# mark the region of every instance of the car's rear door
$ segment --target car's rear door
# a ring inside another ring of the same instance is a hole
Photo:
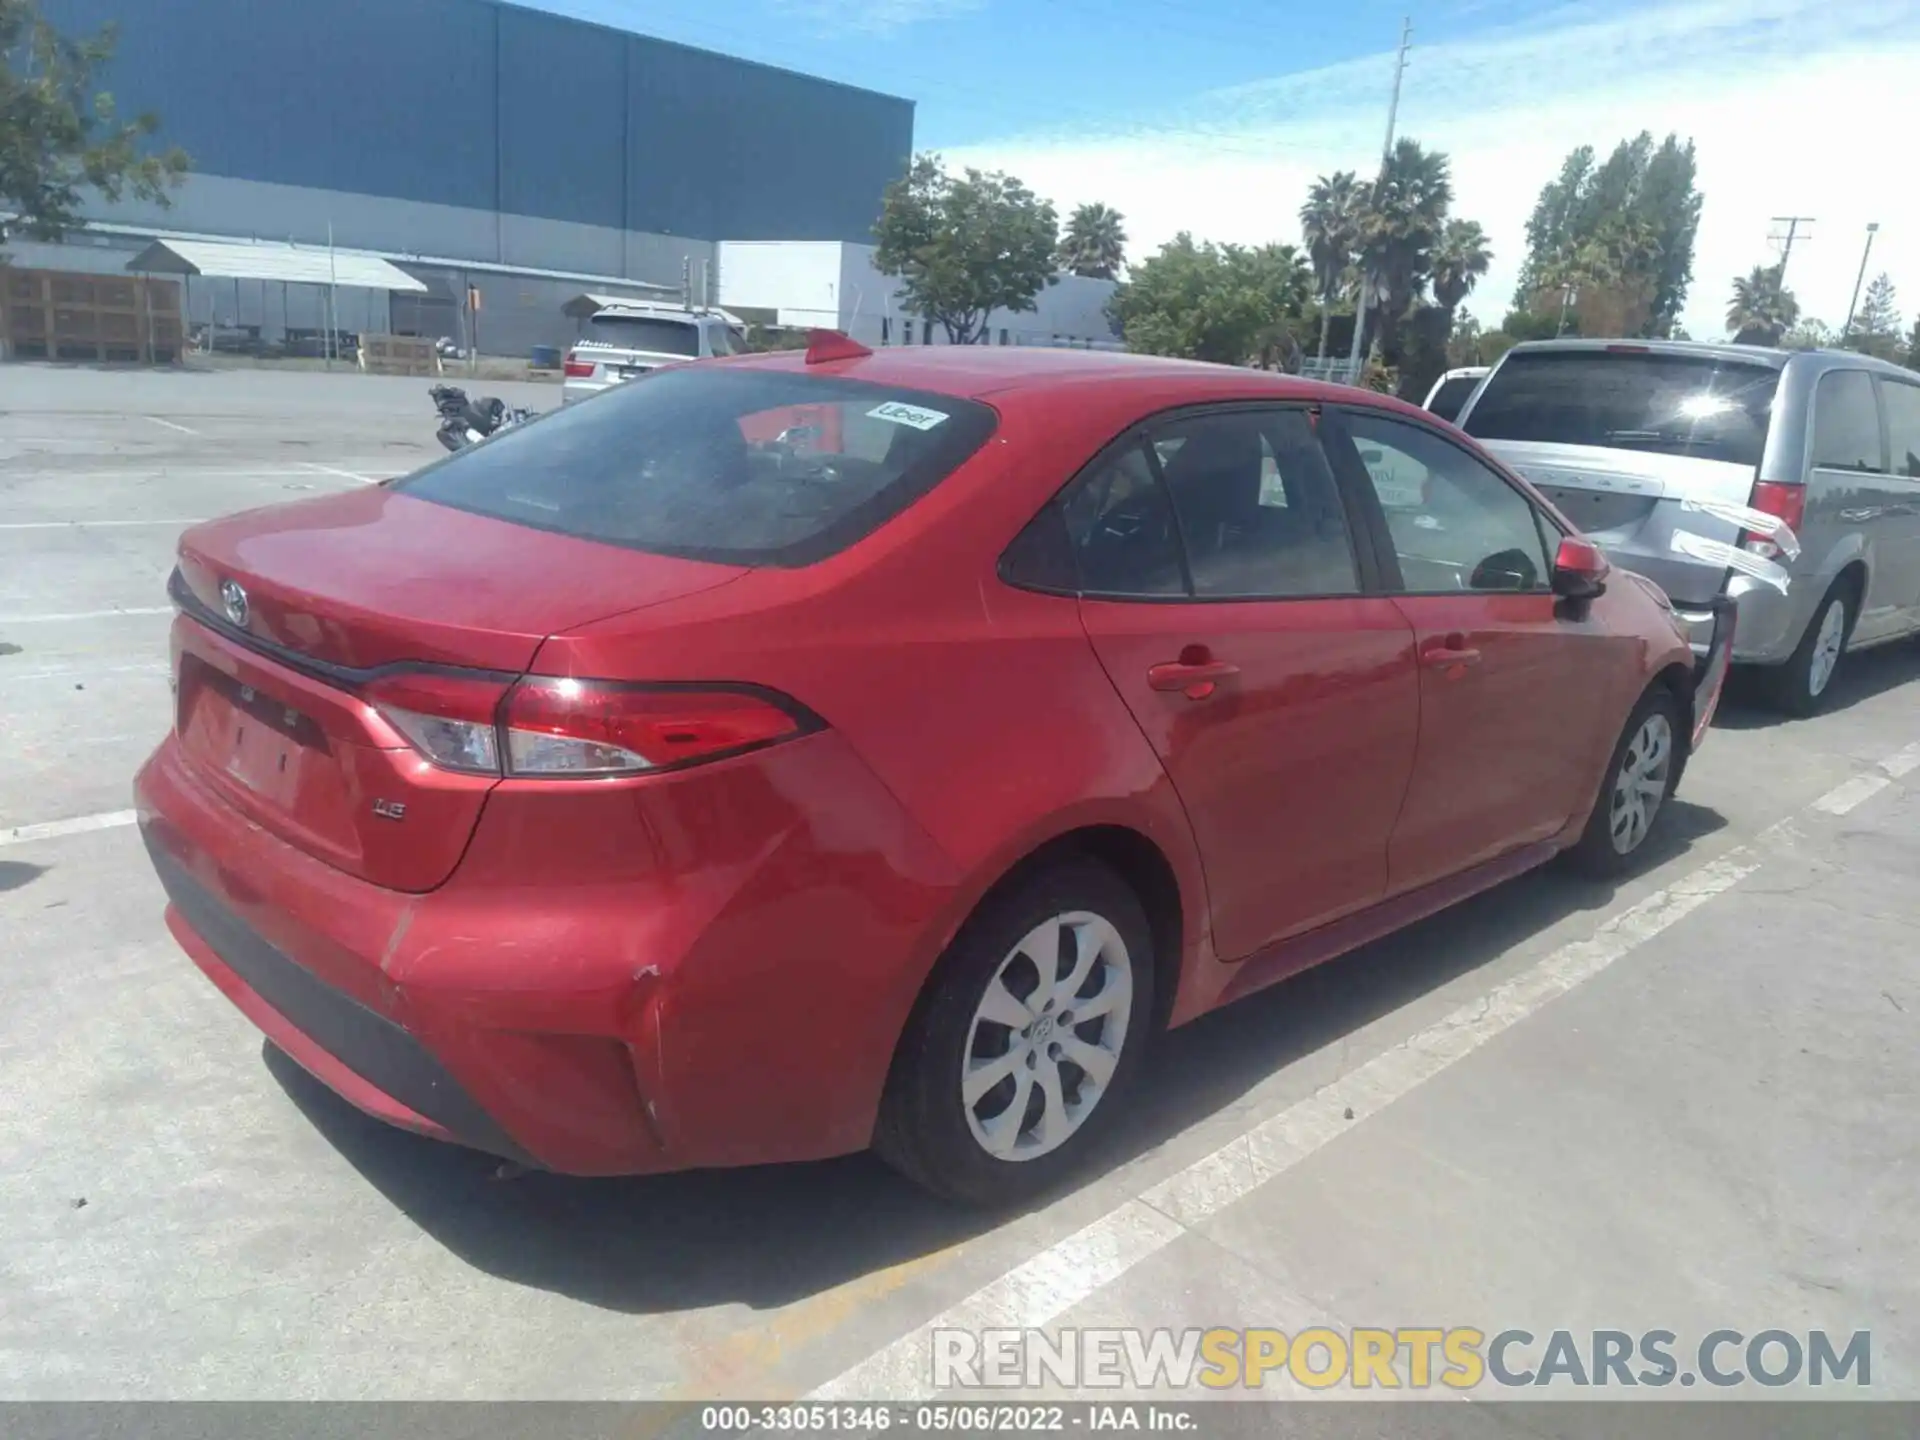
[[[1353,528],[1304,408],[1262,406],[1173,413],[1109,448],[1069,489],[1062,501],[1079,566],[1083,622],[1108,675],[1165,765],[1191,820],[1204,865],[1216,951],[1229,960],[1375,903],[1386,886],[1386,845],[1412,768],[1417,721],[1417,687],[1409,623],[1374,584],[1352,541]]]
[[[1417,761],[1389,849],[1389,893],[1402,893],[1560,832],[1589,791],[1603,728],[1624,718],[1611,715],[1631,642],[1613,637],[1589,610],[1562,606],[1551,592],[1550,542],[1557,544],[1558,528],[1523,491],[1436,427],[1363,407],[1345,407],[1323,427],[1331,458],[1347,485],[1360,489],[1384,544],[1380,561],[1398,606],[1414,629],[1418,660],[1421,716]]]

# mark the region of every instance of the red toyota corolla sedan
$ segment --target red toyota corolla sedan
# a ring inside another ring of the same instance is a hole
[[[808,352],[669,368],[380,487],[242,514],[188,532],[173,581],[176,724],[136,781],[140,820],[179,944],[272,1042],[358,1107],[399,1126],[563,1173],[606,1174],[819,1158],[872,1147],[925,1186],[968,1202],[1000,1203],[1045,1187],[1122,1114],[1153,1035],[1569,851],[1592,870],[1621,871],[1645,846],[1718,699],[1732,617],[1702,667],[1657,589],[1606,564],[1543,499],[1461,436],[1397,401],[1255,372],[1127,356],[995,347],[869,350],[824,334]]]

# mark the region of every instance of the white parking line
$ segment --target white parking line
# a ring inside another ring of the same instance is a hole
[[[131,809],[85,816],[64,820],[24,825],[0,830],[0,847],[128,826],[137,822],[137,813]]]
[[[201,432],[175,422],[155,416],[145,416],[144,418],[155,424],[186,435],[198,436]]]
[[[809,1401],[931,1398],[932,1334],[945,1329],[1038,1328],[1052,1321],[1201,1223],[1261,1187],[1558,998],[1584,983],[1760,868],[1762,847],[1775,836],[1791,837],[1791,818],[1679,879],[1606,922],[1589,938],[1564,945],[1526,971],[1348,1073],[1024,1262],[809,1393]],[[1882,774],[1857,776],[1812,802],[1811,809],[1841,815],[1893,781]],[[1903,774],[1920,766],[1920,744],[1879,762],[1882,772]]]
[[[204,523],[200,518],[178,519],[85,519],[56,521],[10,522],[0,523],[0,530],[11,531],[39,530],[71,528],[139,527],[189,526]]]
[[[351,480],[361,484],[369,485],[378,484],[381,477],[371,477],[342,469],[312,462],[299,462],[308,470]]]
[[[1888,774],[1863,774],[1851,778],[1813,802],[1813,809],[1834,815],[1844,815],[1895,782]]]
[[[168,615],[172,613],[172,606],[162,607],[138,607],[110,610],[29,615],[0,616],[0,628],[13,625],[74,622],[127,617]]]

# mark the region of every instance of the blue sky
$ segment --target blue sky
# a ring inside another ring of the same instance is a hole
[[[1063,207],[1100,199],[1125,212],[1136,258],[1185,228],[1203,239],[1298,242],[1297,210],[1316,173],[1377,165],[1400,17],[1411,10],[1415,42],[1400,115],[1401,128],[1454,158],[1458,214],[1481,221],[1493,238],[1497,263],[1468,308],[1496,323],[1511,300],[1533,198],[1574,144],[1606,148],[1643,127],[1695,139],[1706,202],[1685,324],[1699,338],[1719,337],[1732,276],[1778,257],[1767,241],[1773,215],[1814,215],[1812,238],[1795,250],[1787,279],[1807,313],[1837,326],[1844,317],[1867,221],[1881,224],[1869,275],[1885,268],[1899,287],[1908,322],[1920,306],[1920,190],[1903,155],[1920,139],[1920,0],[1435,0],[1358,0],[1321,8],[1240,0],[599,0],[543,0],[541,7],[905,96],[918,102],[916,144],[957,162],[1010,170]]]

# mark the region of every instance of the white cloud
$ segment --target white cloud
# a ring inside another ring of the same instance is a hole
[[[1698,338],[1720,337],[1732,277],[1776,256],[1767,243],[1771,216],[1816,216],[1810,239],[1796,244],[1787,278],[1806,312],[1838,326],[1845,314],[1868,221],[1881,223],[1868,274],[1890,272],[1910,321],[1920,302],[1920,192],[1911,155],[1920,121],[1911,78],[1920,71],[1920,0],[1700,0],[1646,11],[1570,5],[1527,24],[1464,42],[1416,45],[1403,89],[1398,130],[1452,155],[1458,215],[1479,220],[1491,235],[1497,260],[1467,308],[1496,323],[1511,300],[1525,248],[1524,224],[1538,193],[1571,148],[1588,142],[1601,152],[1641,129],[1695,139],[1705,203],[1684,325]],[[1183,228],[1201,238],[1248,243],[1299,239],[1297,212],[1315,175],[1346,167],[1367,173],[1377,166],[1393,61],[1384,55],[1206,95],[1120,130],[1026,136],[945,151],[949,162],[1008,169],[1063,206],[1102,200],[1126,213],[1135,256],[1145,255]]]
[[[873,34],[885,34],[925,21],[945,18],[982,8],[987,0],[781,0],[781,8],[806,16],[820,23],[824,34],[838,34],[851,31]]]

